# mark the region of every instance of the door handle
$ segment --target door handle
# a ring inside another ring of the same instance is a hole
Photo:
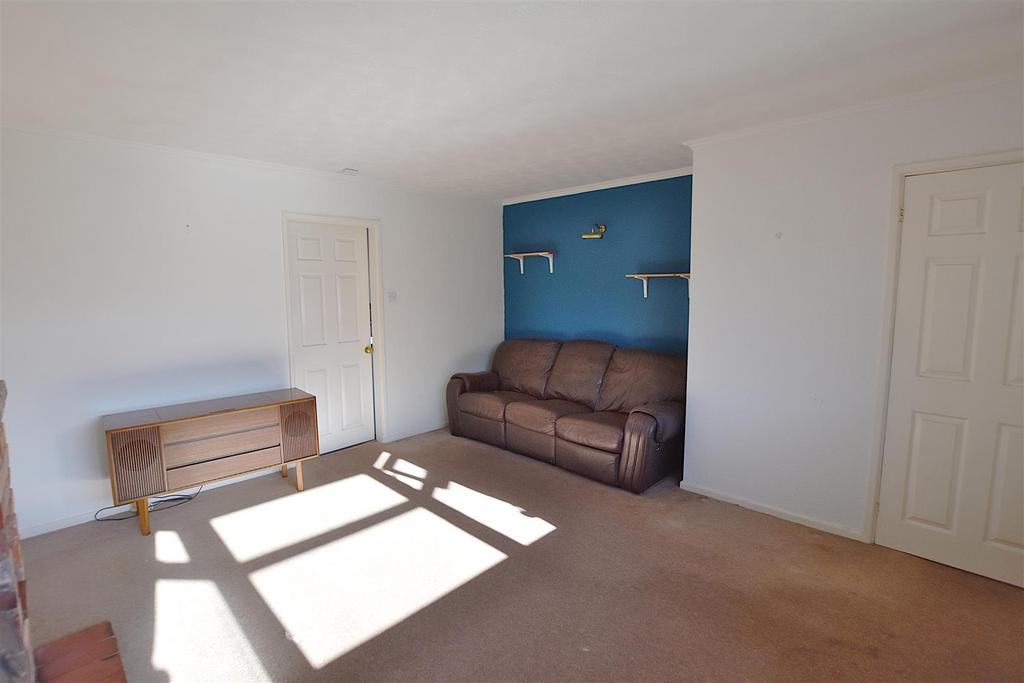
[[[368,354],[372,354],[373,350],[373,345],[371,344],[364,347],[364,353]]]

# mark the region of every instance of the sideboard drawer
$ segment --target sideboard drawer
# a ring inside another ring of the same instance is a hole
[[[172,490],[191,486],[263,468],[282,464],[281,448],[277,446],[257,451],[217,459],[202,463],[169,469],[166,473],[168,488]]]
[[[275,425],[218,436],[166,445],[163,450],[165,466],[171,468],[213,459],[221,456],[246,453],[274,446],[279,446],[281,442],[280,427]]]
[[[259,408],[226,413],[168,423],[160,426],[161,440],[164,447],[180,442],[201,439],[275,425],[279,424],[279,410],[277,406]]]

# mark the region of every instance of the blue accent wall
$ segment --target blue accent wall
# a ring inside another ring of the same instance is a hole
[[[621,345],[685,354],[687,347],[689,281],[675,278],[650,281],[649,298],[643,299],[641,281],[623,277],[627,273],[690,272],[692,176],[686,176],[512,205],[504,207],[503,222],[504,253],[554,250],[554,273],[549,275],[547,259],[529,256],[525,262],[525,275],[520,275],[517,260],[504,259],[505,338],[599,339]],[[608,226],[603,239],[583,240],[579,236],[597,222]]]

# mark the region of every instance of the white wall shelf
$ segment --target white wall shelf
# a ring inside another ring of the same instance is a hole
[[[648,299],[648,281],[652,278],[680,278],[685,279],[689,282],[691,276],[690,273],[638,273],[634,274],[626,274],[625,277],[630,278],[637,279],[641,281],[643,285],[643,297]]]
[[[549,273],[553,273],[553,262],[554,252],[550,251],[539,251],[535,252],[530,252],[512,253],[504,254],[504,258],[512,258],[518,260],[521,274],[524,274],[524,262],[525,258],[531,256],[544,257],[548,259],[549,267]]]

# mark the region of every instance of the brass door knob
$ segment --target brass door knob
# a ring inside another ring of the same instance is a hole
[[[364,347],[364,353],[369,354],[373,353],[373,346],[372,344]]]

